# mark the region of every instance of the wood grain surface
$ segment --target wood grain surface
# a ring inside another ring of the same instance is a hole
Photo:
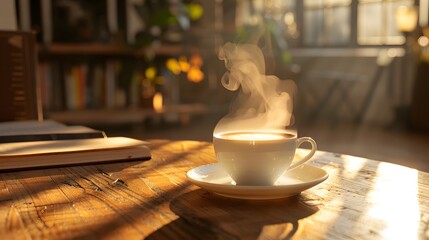
[[[397,165],[355,157],[324,152],[318,152],[311,164],[326,170],[330,175],[326,181],[294,197],[279,200],[259,201],[228,199],[206,191],[190,183],[186,178],[187,171],[200,165],[215,162],[214,152],[211,143],[202,142],[153,140],[151,145],[153,158],[148,161],[141,161],[10,172],[0,173],[0,239],[202,239],[409,239],[429,239],[429,174]]]

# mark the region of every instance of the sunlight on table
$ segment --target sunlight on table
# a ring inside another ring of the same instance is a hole
[[[372,208],[368,210],[367,215],[377,219],[381,219],[386,223],[386,227],[381,231],[383,236],[389,239],[418,239],[419,226],[420,220],[420,212],[418,198],[418,171],[414,169],[405,168],[401,166],[394,165],[386,163],[380,163],[377,170],[377,174],[375,184],[367,196],[367,201],[371,203]]]
[[[350,179],[351,178],[352,179],[356,177],[359,173],[359,172],[365,164],[367,161],[367,159],[358,157],[350,156],[343,156],[344,162],[344,167],[347,172],[346,176],[345,174],[344,176]]]

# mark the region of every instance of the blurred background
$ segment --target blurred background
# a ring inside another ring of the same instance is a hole
[[[429,172],[429,86],[428,17],[429,5],[427,0],[218,0],[210,1],[186,0],[5,0],[13,4],[16,29],[35,32],[37,41],[37,75],[39,79],[44,118],[75,125],[84,125],[105,131],[108,136],[122,135],[143,139],[178,139],[211,141],[214,126],[227,112],[235,94],[223,88],[219,81],[226,70],[223,62],[218,59],[219,49],[227,42],[241,43],[255,41],[263,48],[268,72],[284,80],[291,79],[299,86],[294,105],[295,124],[291,127],[298,130],[298,136],[311,136],[318,142],[320,150],[349,154],[397,163]]]

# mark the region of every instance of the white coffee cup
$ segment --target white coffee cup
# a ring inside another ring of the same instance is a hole
[[[222,167],[238,185],[274,185],[278,178],[287,171],[295,168],[309,161],[317,149],[317,143],[311,138],[307,137],[297,138],[296,135],[285,132],[229,132],[227,133],[214,134],[213,141],[216,156],[217,160]],[[311,151],[304,157],[293,162],[296,148],[305,142],[309,142],[312,147]]]

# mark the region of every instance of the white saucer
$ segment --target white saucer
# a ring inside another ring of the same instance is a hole
[[[283,198],[293,196],[322,182],[328,178],[328,173],[323,169],[308,165],[303,165],[282,175],[274,186],[244,186],[236,185],[226,172],[225,173],[217,163],[213,164],[209,164],[197,167],[187,172],[187,177],[191,182],[200,187],[207,190],[226,197],[242,199],[251,199],[258,200]]]

